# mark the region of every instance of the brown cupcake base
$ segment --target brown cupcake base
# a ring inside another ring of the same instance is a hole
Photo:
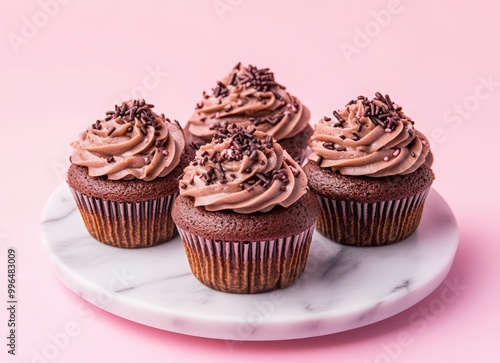
[[[197,279],[205,285],[215,290],[231,293],[248,294],[260,293],[287,287],[299,278],[304,271],[315,225],[301,233],[287,237],[270,240],[256,241],[228,241],[208,239],[192,234],[181,229],[179,231],[192,272]]]
[[[208,211],[202,207],[194,207],[194,198],[183,196],[177,197],[173,205],[172,214],[182,240],[191,269],[196,278],[208,287],[219,291],[244,294],[257,293],[284,288],[298,279],[304,270],[315,225],[320,209],[316,196],[310,190],[288,208],[276,207],[265,213],[240,214],[229,210],[217,211]]]
[[[178,177],[183,173],[183,169],[194,156],[194,150],[186,147],[179,163],[166,177],[159,177],[147,182],[141,179],[121,180],[109,180],[104,176],[90,177],[87,167],[71,164],[67,174],[67,182],[72,192],[85,225],[92,236],[99,241],[112,246],[124,248],[138,248],[155,246],[170,240],[176,235],[176,228],[170,214],[172,207],[173,201],[178,194]]]
[[[195,207],[193,198],[180,195],[175,201],[172,210],[172,217],[178,228],[182,229],[190,233],[210,240],[241,241],[271,240],[299,234],[316,223],[320,210],[319,204],[316,197],[310,190],[290,206],[286,208],[277,206],[265,213],[258,212],[247,214],[236,213],[230,210],[208,211],[203,207]]]
[[[85,225],[90,235],[99,241],[111,246],[123,248],[136,248],[151,247],[171,240],[177,232],[174,222],[170,216],[172,205],[177,193],[150,200],[135,202],[116,202],[94,197],[89,197],[70,188],[72,192]]]
[[[414,233],[420,222],[426,198],[429,188],[415,195],[404,199],[367,203],[351,201],[335,200],[321,195],[317,195],[322,210],[317,225],[318,232],[330,239],[341,244],[355,246],[379,246],[391,244],[402,240]]]
[[[315,162],[309,161],[304,167],[310,189],[315,193],[321,206],[321,212],[317,225],[317,229],[321,234],[338,243],[355,246],[380,246],[394,243],[406,238],[414,232],[419,225],[426,197],[434,179],[434,175],[430,167],[426,163],[410,174],[376,178],[361,176],[345,176],[328,168],[322,168]],[[432,159],[427,162],[431,163]]]

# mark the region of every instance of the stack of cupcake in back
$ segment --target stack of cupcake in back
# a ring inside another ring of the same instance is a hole
[[[411,235],[419,225],[426,197],[434,178],[431,168],[432,160],[428,139],[414,128],[414,122],[404,114],[401,107],[391,101],[390,96],[378,93],[370,100],[362,95],[351,101],[341,110],[333,111],[333,115],[320,120],[310,141],[312,152],[304,169],[308,177],[310,189],[316,193],[321,204],[322,210],[317,227],[318,231],[330,239],[343,244],[358,246],[378,246],[397,242]]]
[[[297,98],[288,93],[284,87],[276,82],[273,74],[268,68],[260,69],[251,65],[245,67],[239,62],[229,74],[220,80],[210,94],[203,91],[203,98],[196,106],[195,111],[189,119],[186,128],[186,138],[200,146],[211,141],[216,132],[214,126],[220,122],[234,123],[242,127],[253,127],[268,134],[276,139],[287,152],[300,164],[305,159],[308,141],[313,131],[309,124],[310,112]]]
[[[180,182],[180,195],[174,202],[172,216],[179,230],[192,272],[204,284],[219,291],[237,293],[258,293],[286,287],[298,279],[304,270],[315,224],[319,213],[319,204],[314,194],[307,190],[307,178],[299,165],[271,136],[252,127],[225,124],[215,129],[213,141],[200,147],[194,160],[184,170],[184,175]]]
[[[127,248],[149,247],[171,240],[176,233],[175,226],[170,216],[172,203],[178,192],[178,177],[194,155],[194,151],[186,147],[182,129],[178,123],[152,111],[154,106],[140,99],[116,105],[114,110],[107,112],[105,118],[94,123],[88,129],[81,133],[78,140],[72,143],[73,149],[67,180],[87,229],[92,236],[103,243],[118,247]]]

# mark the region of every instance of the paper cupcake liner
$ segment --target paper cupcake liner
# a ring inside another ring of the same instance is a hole
[[[196,278],[205,285],[218,291],[245,294],[264,292],[286,287],[298,279],[304,271],[314,230],[313,226],[299,234],[277,239],[247,242],[206,239],[179,228],[179,233],[182,239],[191,270]]]
[[[422,215],[424,203],[430,188],[408,198],[371,203],[363,203],[352,201],[335,200],[317,194],[322,210],[316,227],[319,232],[331,240],[342,244],[356,246],[379,246],[394,243],[402,240],[409,236],[417,229]]]
[[[138,248],[154,246],[171,240],[176,234],[176,227],[170,215],[172,205],[177,193],[156,199],[139,202],[113,202],[85,195],[70,188],[87,229],[90,234],[99,241],[112,246],[123,248]]]

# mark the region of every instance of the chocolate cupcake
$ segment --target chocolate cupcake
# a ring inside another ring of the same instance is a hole
[[[178,177],[194,155],[194,151],[186,147],[182,129],[176,121],[172,122],[162,114],[161,116],[152,111],[154,106],[141,99],[122,103],[112,111],[107,112],[104,120],[98,120],[80,135],[78,140],[72,143],[73,151],[67,176],[67,180],[87,229],[92,236],[105,244],[125,248],[133,248],[154,246],[172,239],[177,233],[170,215],[172,203],[178,192]]]
[[[363,96],[349,102],[342,110],[334,111],[332,117],[325,116],[317,125],[310,142],[312,152],[304,169],[307,175],[310,189],[315,192],[323,210],[317,224],[317,230],[327,237],[342,244],[357,246],[377,246],[391,244],[402,240],[411,235],[419,225],[426,197],[434,178],[431,168],[432,156],[427,138],[414,128],[414,122],[404,114],[401,107],[392,102],[388,95],[384,96],[377,92],[372,101]]]
[[[307,180],[302,169],[272,137],[251,127],[241,127],[234,124],[223,126],[217,130],[212,142],[201,146],[192,162],[184,170],[184,175],[180,182],[180,195],[174,203],[172,215],[181,236],[192,272],[205,285],[219,291],[235,293],[258,293],[286,287],[298,279],[304,270],[316,220],[319,214],[319,206],[314,194],[306,190]]]
[[[202,145],[211,141],[216,132],[215,127],[218,123],[234,123],[242,127],[253,127],[270,135],[278,141],[299,164],[305,159],[308,141],[313,131],[309,124],[310,112],[297,98],[289,94],[284,87],[276,82],[273,74],[268,68],[260,69],[251,65],[246,67],[238,63],[227,76],[218,81],[211,94],[204,92],[202,99],[196,106],[195,111],[189,119],[186,126],[186,136],[189,141],[198,145]]]

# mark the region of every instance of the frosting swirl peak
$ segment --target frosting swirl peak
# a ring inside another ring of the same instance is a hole
[[[235,124],[224,124],[217,129],[212,142],[204,145],[197,150],[195,159],[184,169],[184,176],[179,183],[181,195],[193,197],[195,206],[203,206],[210,211],[224,210],[228,209],[238,213],[267,212],[277,205],[287,207],[291,205],[306,193],[307,179],[301,168],[279,144],[269,135],[250,127],[241,127]]]
[[[315,161],[322,167],[331,169],[345,175],[378,177],[409,174],[416,170],[425,162],[430,150],[429,143],[425,136],[414,128],[414,122],[404,114],[401,107],[391,101],[389,96],[377,92],[374,99],[370,100],[364,96],[360,96],[355,100],[350,101],[343,110],[333,111],[333,118],[326,116],[316,125],[316,129],[310,141],[312,152],[308,159]]]
[[[277,83],[274,78],[274,74],[267,68],[259,69],[251,65],[246,67],[238,63],[229,74],[217,82],[217,86],[212,89],[212,95],[203,92],[203,98],[196,106],[195,111],[188,121],[188,129],[190,133],[207,141],[211,140],[216,132],[209,126],[220,122],[235,123],[239,126],[246,127],[254,127],[258,130],[265,132],[278,140],[295,136],[307,126],[310,118],[310,112],[298,99],[288,93],[283,86]]]
[[[172,122],[162,114],[161,116],[152,111],[154,105],[148,104],[142,99],[124,102],[120,106],[116,105],[114,111],[108,111],[104,120],[98,120],[90,127],[79,135],[79,139],[71,144],[73,148],[71,159],[72,164],[88,167],[89,176],[106,176],[111,180],[128,180],[136,178],[148,181],[168,175],[178,164],[185,145],[182,129],[176,121]]]

